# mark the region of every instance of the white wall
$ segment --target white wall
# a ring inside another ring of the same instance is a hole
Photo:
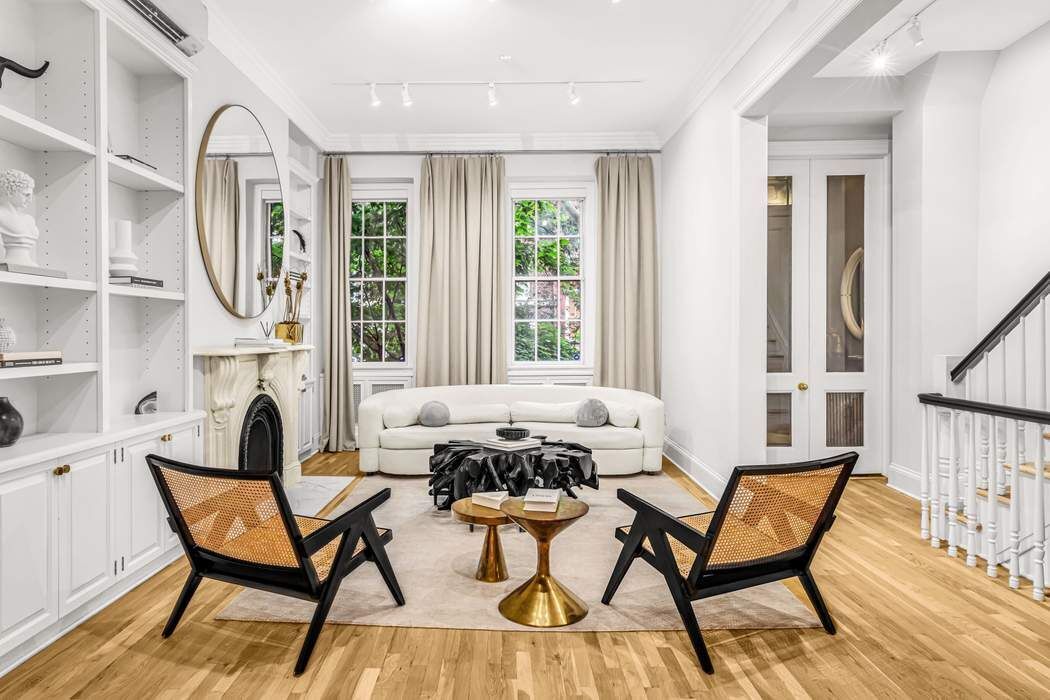
[[[942,355],[964,354],[982,333],[973,310],[978,302],[977,270],[978,202],[981,103],[996,57],[994,52],[960,52],[940,54],[911,72],[905,80],[905,105],[893,125],[893,192],[891,380],[891,452],[888,473],[892,486],[914,493],[920,457],[921,411],[915,396],[922,391],[942,390],[934,375],[934,357]]]
[[[980,192],[978,285],[980,292],[977,319],[982,331],[987,332],[1050,268],[1050,227],[1047,222],[1050,202],[1050,93],[1047,77],[1050,73],[1050,24],[1046,24],[1002,51],[989,81],[981,113],[980,142]]]
[[[662,149],[662,305],[663,327],[662,386],[667,415],[667,455],[713,493],[720,493],[734,465],[764,461],[765,287],[766,232],[765,228],[766,124],[740,116],[856,4],[831,0],[797,0],[786,8]]]

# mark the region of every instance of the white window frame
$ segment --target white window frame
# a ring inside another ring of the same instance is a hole
[[[366,377],[372,373],[393,378],[414,379],[416,331],[416,303],[418,276],[418,264],[417,199],[415,183],[410,179],[365,179],[351,181],[352,202],[403,200],[407,202],[406,213],[406,247],[407,265],[405,322],[406,326],[405,362],[353,362],[353,370],[362,372]]]
[[[507,342],[508,374],[510,383],[549,383],[591,381],[593,377],[594,357],[594,338],[596,331],[597,257],[596,234],[596,184],[592,178],[569,179],[545,178],[514,178],[507,181],[510,198],[506,220],[506,234],[509,240],[504,268],[507,276],[507,298],[508,308]],[[515,289],[514,258],[514,201],[531,199],[582,199],[580,235],[581,235],[582,317],[581,359],[577,361],[518,361],[514,359],[514,293]]]

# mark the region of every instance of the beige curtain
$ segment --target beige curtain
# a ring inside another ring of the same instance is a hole
[[[597,344],[595,377],[600,385],[644,391],[659,396],[660,390],[660,326],[658,248],[656,225],[654,180],[652,159],[647,156],[622,155],[601,157],[596,162],[598,193],[598,293]]]
[[[327,156],[324,161],[325,222],[324,227],[324,315],[325,419],[323,425],[322,443],[328,452],[351,451],[356,449],[354,431],[355,422],[353,400],[352,361],[349,330],[348,296],[350,263],[349,238],[351,231],[352,209],[352,192],[348,158],[344,156]]]
[[[504,236],[506,187],[504,158],[497,156],[427,157],[422,164],[420,195],[421,226],[416,369],[417,386],[499,383],[506,382],[507,281],[504,266],[509,245]]]
[[[234,159],[205,159],[205,169],[203,205],[208,253],[213,275],[230,306],[236,307],[237,244],[240,215],[238,164]]]

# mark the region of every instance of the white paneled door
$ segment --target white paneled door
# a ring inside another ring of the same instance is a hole
[[[859,453],[858,473],[882,473],[884,461],[883,413],[886,339],[885,314],[887,226],[886,162],[884,158],[844,159],[770,161],[767,208],[767,458],[772,462],[802,461],[853,450]]]

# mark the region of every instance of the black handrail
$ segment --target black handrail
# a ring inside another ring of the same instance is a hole
[[[985,354],[998,344],[1004,336],[1019,324],[1021,318],[1029,313],[1050,290],[1050,272],[1048,272],[1006,315],[980,342],[971,352],[951,370],[950,378],[956,384],[962,379],[966,372],[977,364]]]
[[[978,413],[1002,418],[1025,421],[1042,425],[1050,425],[1050,412],[1013,406],[1002,405],[944,396],[938,393],[922,393],[918,395],[918,399],[921,404],[929,405],[972,413]]]

